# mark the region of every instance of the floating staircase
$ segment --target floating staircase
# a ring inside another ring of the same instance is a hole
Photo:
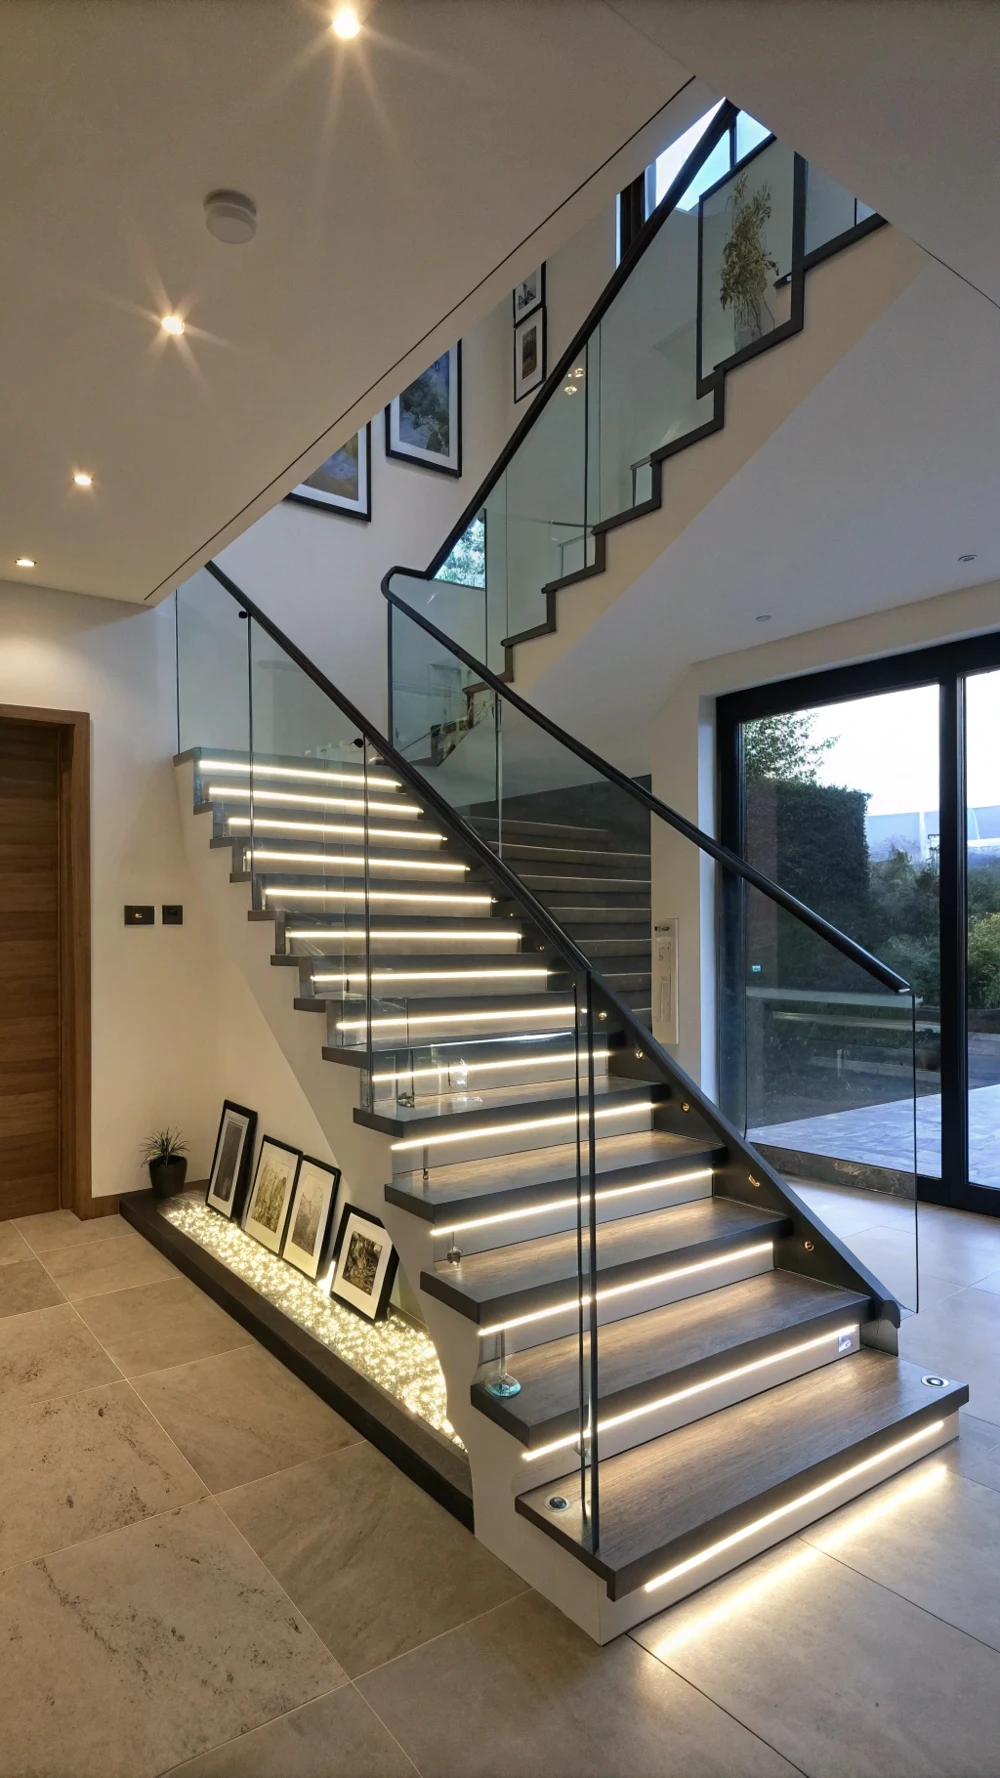
[[[965,1386],[927,1377],[895,1356],[896,1303],[652,1041],[642,1042],[650,983],[648,855],[622,852],[600,828],[504,823],[503,859],[525,890],[516,896],[487,851],[497,836],[486,817],[447,820],[420,794],[418,774],[397,759],[359,763],[345,744],[341,759],[262,757],[196,752],[182,757],[185,787],[193,783],[193,832],[228,860],[233,906],[272,935],[271,967],[288,973],[289,1001],[311,1020],[329,1076],[357,1073],[356,1122],[383,1143],[383,1216],[399,1248],[446,1370],[450,1415],[471,1455],[478,1536],[603,1642],[954,1437]],[[537,911],[540,905],[567,931],[583,931],[596,970],[588,1019],[581,1016],[580,982]]]

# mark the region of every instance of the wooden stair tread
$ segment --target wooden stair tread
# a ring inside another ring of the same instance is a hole
[[[969,1399],[967,1386],[955,1382],[934,1390],[923,1384],[921,1368],[873,1350],[863,1350],[600,1463],[600,1536],[597,1556],[585,1548],[580,1528],[578,1472],[516,1497],[516,1509],[608,1579],[610,1597],[620,1597],[747,1522],[805,1491],[888,1443],[895,1428],[902,1439],[922,1424],[946,1417]],[[546,1508],[546,1499],[555,1494],[570,1500],[570,1510],[556,1514]]]
[[[825,1320],[868,1321],[872,1311],[871,1300],[864,1295],[777,1269],[601,1327],[598,1342],[601,1412],[626,1411],[651,1394],[678,1387],[727,1369],[730,1363],[750,1362],[774,1336],[801,1328],[807,1340]],[[471,1391],[474,1404],[528,1445],[535,1435],[557,1436],[574,1426],[578,1412],[579,1344],[576,1334],[519,1352],[514,1366],[522,1393],[501,1401],[476,1383]]]
[[[391,1111],[354,1112],[355,1120],[389,1134],[415,1139],[421,1134],[443,1134],[446,1129],[474,1131],[506,1122],[516,1125],[540,1116],[574,1116],[579,1106],[571,1081],[564,1079],[551,1082],[536,1082],[529,1091],[520,1085],[505,1086],[463,1096],[451,1092],[421,1100],[413,1107],[396,1107]],[[656,1103],[664,1089],[620,1076],[610,1076],[595,1081],[595,1099],[601,1101],[601,1109]],[[584,1120],[586,1115],[586,1095],[582,1099]]]
[[[776,1240],[790,1230],[788,1218],[720,1197],[710,1197],[600,1225],[597,1244],[598,1273],[604,1283],[613,1283],[625,1271],[656,1273],[660,1266],[695,1251],[701,1254],[747,1243]],[[577,1233],[571,1230],[466,1256],[457,1265],[442,1261],[432,1270],[420,1274],[422,1287],[471,1318],[481,1320],[480,1310],[514,1315],[522,1304],[550,1289],[575,1288],[577,1279]]]
[[[577,1152],[575,1143],[565,1143],[538,1151],[522,1151],[498,1160],[494,1157],[432,1166],[426,1178],[420,1169],[398,1175],[386,1188],[387,1200],[438,1222],[484,1207],[498,1212],[526,1201],[531,1196],[563,1196],[577,1192]],[[656,1130],[598,1138],[596,1176],[605,1185],[625,1184],[662,1169],[664,1173],[710,1166],[724,1155],[724,1150],[694,1139]]]

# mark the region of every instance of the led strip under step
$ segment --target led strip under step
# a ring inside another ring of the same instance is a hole
[[[317,808],[336,807],[363,813],[365,809],[382,814],[394,814],[415,818],[423,812],[418,806],[404,802],[390,803],[336,794],[321,796],[277,790],[260,793],[261,799],[269,805],[282,805]],[[256,793],[251,787],[211,784],[206,788],[209,800],[251,801]]]
[[[372,970],[371,984],[401,985],[405,983],[428,982],[509,981],[527,979],[544,982],[551,972],[544,968],[530,967],[516,968],[463,969],[424,971]],[[333,974],[313,974],[312,981],[318,984],[340,984],[349,992],[358,992],[369,984],[365,973],[347,973]]]
[[[199,773],[246,774],[258,777],[291,779],[296,781],[345,784],[391,790],[403,788],[401,782],[391,778],[366,775],[361,768],[353,772],[339,771],[334,768],[320,770],[262,764],[255,761],[226,761],[201,758],[198,763]]]
[[[469,909],[475,906],[489,908],[494,904],[491,896],[472,893],[454,894],[436,894],[424,891],[401,891],[336,889],[294,885],[285,887],[269,886],[265,888],[265,896],[278,898],[292,896],[313,899],[342,900],[398,903],[400,902],[439,905],[444,904],[454,905]]]
[[[447,927],[442,930],[432,929],[376,929],[371,936],[383,942],[422,942],[437,943],[445,938],[449,944],[455,941],[482,942],[483,938],[511,940],[518,944],[522,936],[521,930],[498,923],[487,931],[462,931]],[[365,938],[364,928],[331,927],[288,930],[285,935],[289,940],[310,941],[355,938],[363,942]]]
[[[382,829],[355,823],[311,822],[256,816],[227,816],[227,830],[238,835],[256,830],[287,836],[302,835],[317,836],[325,839],[339,834],[362,842],[366,836],[370,840],[383,839],[411,844],[419,843],[444,844],[446,835],[419,826],[401,833],[398,829]]]
[[[532,1132],[555,1127],[575,1125],[578,1120],[581,1127],[586,1126],[590,1116],[589,1108],[585,1107],[579,1111],[550,1117],[464,1130],[444,1134],[395,1141],[391,1144],[393,1152],[444,1145],[448,1143],[507,1134]],[[656,1102],[636,1100],[623,1105],[608,1107],[594,1111],[593,1116],[596,1121],[653,1110]]]
[[[330,874],[337,874],[337,868],[349,865],[365,868],[365,856],[347,854],[333,855],[275,851],[253,847],[246,849],[245,856],[256,866],[259,861],[271,863],[291,863],[301,867],[304,863],[331,867]],[[403,858],[377,856],[369,859],[369,868],[375,870],[405,871],[410,870],[464,876],[469,867],[463,863],[431,859],[414,860]]]
[[[558,1304],[480,1329],[480,1338],[494,1336],[584,1307],[616,1299],[622,1296],[670,1282],[677,1278],[699,1274],[720,1266],[768,1254],[773,1259],[773,1242],[763,1242],[721,1254],[705,1260],[667,1269],[662,1272],[621,1285],[598,1290],[592,1297],[590,1293],[578,1293]]]
[[[550,1021],[558,1018],[575,1017],[575,1007],[570,1005],[531,1009],[498,1009],[487,1011],[455,1012],[392,1017],[380,1017],[369,1021],[373,1030],[384,1030],[397,1027],[407,1030],[421,1026],[436,1026],[446,1023],[484,1023],[515,1018],[519,1021],[530,1019],[544,1019]],[[338,1021],[337,1030],[368,1030],[369,1020]]]
[[[463,1060],[445,1061],[433,1066],[399,1071],[373,1072],[372,1079],[374,1084],[410,1083],[414,1081],[439,1079],[444,1074],[459,1070],[469,1077],[498,1069],[515,1069],[570,1065],[577,1061],[576,1051],[557,1054],[539,1054],[524,1058],[496,1058],[486,1062],[467,1063]],[[609,1049],[598,1049],[593,1052],[594,1061],[606,1061],[611,1053]],[[338,977],[313,976],[314,981],[334,980]],[[480,1226],[468,1224],[463,1226]]]
[[[575,1195],[461,1222],[443,1224],[432,1229],[432,1236],[453,1236],[530,1217],[577,1208],[579,1196]],[[698,1182],[712,1178],[712,1169],[706,1168],[683,1174],[672,1175],[619,1187],[597,1190],[594,1195],[597,1204],[670,1186]]]
[[[598,1421],[599,1437],[609,1430],[661,1411],[673,1405],[807,1353],[847,1338],[851,1340],[851,1350],[860,1331],[855,1323],[828,1332],[815,1338],[738,1367],[697,1384],[678,1390],[638,1407]],[[523,1453],[522,1461],[532,1462],[578,1444],[579,1432],[574,1432],[564,1437]],[[591,1434],[589,1425],[584,1435],[589,1442]]]

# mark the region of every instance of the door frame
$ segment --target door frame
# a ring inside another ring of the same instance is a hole
[[[941,1177],[918,1176],[918,1199],[1000,1217],[1000,1191],[969,1179],[968,1137],[966,949],[967,939],[964,685],[966,676],[1000,667],[1000,632],[990,632],[899,654],[816,671],[726,694],[717,698],[717,760],[720,839],[741,855],[745,855],[745,789],[741,726],[751,719],[934,683],[939,691],[940,938],[942,1082]],[[720,943],[734,924],[734,913],[722,895]],[[720,972],[720,992],[725,992],[726,963]],[[720,1037],[725,1010],[720,1006]]]
[[[58,732],[59,912],[59,1203],[85,1219],[117,1209],[117,1197],[94,1200],[92,1192],[91,927],[91,721],[89,713],[0,703],[0,720],[54,727]]]

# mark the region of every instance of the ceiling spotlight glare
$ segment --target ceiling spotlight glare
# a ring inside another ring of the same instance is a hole
[[[178,315],[172,313],[161,317],[161,328],[163,332],[173,337],[181,337],[185,332],[185,324],[182,318]]]
[[[81,471],[74,472],[72,479],[75,486],[82,488],[90,488],[93,483],[93,477],[89,472]]]
[[[359,34],[361,27],[360,22],[354,9],[348,6],[341,6],[332,19],[332,28],[335,34],[343,40],[349,40],[354,38]]]
[[[16,564],[19,568],[26,569],[33,569],[36,565],[35,559],[25,556],[19,556],[16,560]]]

